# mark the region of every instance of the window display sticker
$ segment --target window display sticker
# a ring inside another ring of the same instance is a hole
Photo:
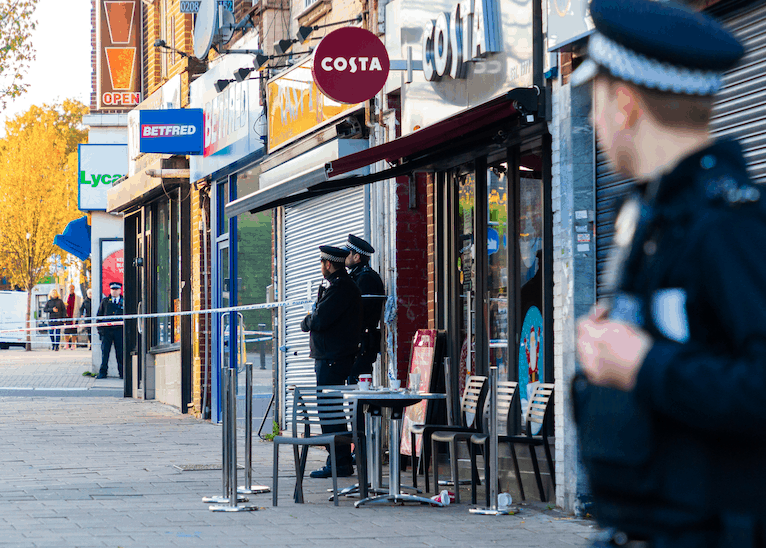
[[[535,306],[531,306],[526,313],[521,332],[521,341],[519,347],[518,372],[518,388],[520,392],[522,415],[522,424],[525,425],[529,401],[536,388],[541,382],[545,382],[544,375],[544,367],[543,320],[540,310]],[[533,435],[538,434],[541,427],[537,422],[531,425]]]

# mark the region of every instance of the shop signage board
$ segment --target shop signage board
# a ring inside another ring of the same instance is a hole
[[[203,109],[164,109],[162,110],[139,110],[140,153],[185,154],[203,154]]]
[[[595,28],[589,10],[589,0],[551,0],[548,4],[548,27],[547,38],[549,51],[555,50],[573,42],[591,33]]]
[[[100,239],[101,263],[101,299],[105,298],[110,295],[110,290],[109,285],[113,282],[124,283],[124,247],[123,240],[119,239]]]
[[[107,211],[107,191],[111,188],[113,183],[128,174],[128,147],[124,144],[79,144],[78,149],[78,171],[79,175],[78,194],[78,208],[82,211]]]
[[[385,85],[390,69],[390,64],[387,51],[381,40],[368,30],[356,27],[344,27],[336,30],[324,37],[317,47],[313,57],[312,70],[313,79],[324,95],[340,103],[349,104],[361,103],[374,97]]]
[[[412,47],[412,57],[423,61],[423,71],[414,71],[412,83],[404,82],[404,73],[396,71],[390,74],[384,93],[400,89],[402,102],[402,136],[453,116],[464,110],[478,106],[515,88],[532,86],[532,57],[533,49],[532,0],[516,0],[512,3],[498,0],[432,0],[425,2],[414,0],[393,0],[386,5],[386,26],[400,30],[385,33],[385,45],[392,59],[407,59],[408,51]]]
[[[135,108],[128,113],[128,133],[129,169],[129,176],[134,176],[140,165],[135,161],[144,154],[140,150],[140,110],[175,109],[181,108],[181,76],[180,74],[173,77],[162,85],[161,87],[144,100]]]
[[[196,79],[190,86],[190,107],[203,110],[203,152],[201,156],[192,156],[190,160],[191,180],[196,181],[219,171],[253,153],[265,151],[265,144],[262,138],[265,134],[265,118],[257,79],[251,79],[240,82],[232,81],[221,93],[215,92],[214,83],[220,79],[232,80],[235,70],[252,65],[252,55],[230,54],[222,57],[218,63]],[[256,38],[241,45],[241,49],[255,49],[259,46]]]
[[[141,90],[140,75],[141,71],[140,38],[140,0],[97,0],[96,5],[97,35],[96,39],[97,45],[97,105],[99,109],[120,110],[130,110],[141,102]]]
[[[337,101],[323,94],[315,82],[312,72],[313,58],[308,58],[267,83],[268,123],[268,136],[269,152],[295,141],[307,133],[319,127],[330,123],[352,111],[360,108],[362,104],[348,104]]]

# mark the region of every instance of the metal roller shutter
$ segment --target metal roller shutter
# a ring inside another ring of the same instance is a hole
[[[284,220],[285,279],[284,300],[306,299],[309,283],[311,299],[315,298],[321,279],[318,245],[340,245],[346,241],[349,233],[364,234],[366,209],[364,188],[360,187],[334,193],[286,207]],[[307,386],[315,385],[314,361],[309,356],[309,335],[300,330],[300,324],[306,313],[304,306],[288,306],[285,311],[284,346],[285,356],[283,392],[281,400],[283,406],[281,416],[285,418],[286,428],[290,418],[285,411],[292,408],[292,395],[285,388],[290,385]]]
[[[758,183],[766,183],[766,4],[760,2],[731,11],[734,5],[742,6],[742,2],[717,4],[714,13],[742,42],[748,52],[739,65],[725,75],[723,89],[717,94],[711,125],[712,135],[738,139],[743,146],[751,177]],[[614,200],[629,191],[632,180],[627,180],[612,170],[602,152],[598,150],[596,172],[596,222],[597,268],[597,296],[602,297],[605,293],[603,277],[606,260],[610,249],[615,215]]]
[[[726,16],[721,16],[723,23],[732,30],[745,47],[747,51],[746,55],[736,68],[726,74],[724,80],[724,87],[718,94],[711,124],[713,135],[729,137],[739,140],[743,147],[750,174],[756,183],[766,183],[766,4],[759,2],[757,6],[748,8]]]

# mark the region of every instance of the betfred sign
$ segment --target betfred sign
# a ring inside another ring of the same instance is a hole
[[[164,109],[162,110],[139,110],[140,153],[181,154],[202,154],[203,150],[203,109]]]
[[[331,32],[318,45],[314,53],[312,73],[317,86],[324,95],[340,103],[349,104],[361,103],[374,97],[385,85],[390,69],[389,57],[384,44],[372,33],[364,28],[346,27]]]

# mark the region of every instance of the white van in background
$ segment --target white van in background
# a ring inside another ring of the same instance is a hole
[[[11,329],[24,329],[26,321],[27,292],[23,291],[8,291],[4,290],[0,292],[0,331]],[[11,346],[26,346],[26,331],[17,331],[9,333],[0,333],[0,349],[7,349]]]

